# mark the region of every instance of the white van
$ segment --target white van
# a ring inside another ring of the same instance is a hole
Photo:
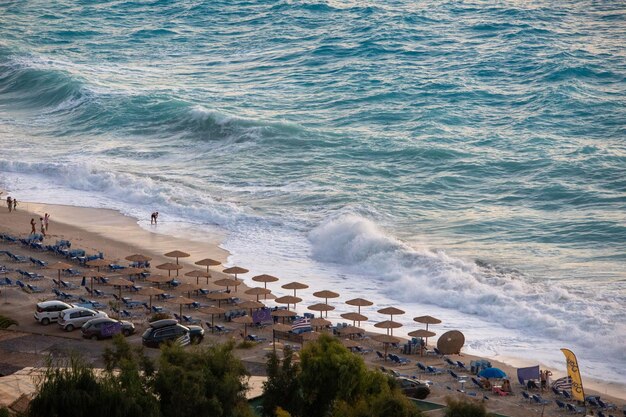
[[[51,322],[57,321],[61,312],[74,306],[57,300],[50,300],[38,303],[37,302],[34,318],[43,325],[47,325]]]
[[[82,307],[76,307],[61,311],[59,318],[58,324],[65,330],[70,331],[79,328],[88,321],[96,318],[109,317],[106,313],[101,311],[97,311]]]

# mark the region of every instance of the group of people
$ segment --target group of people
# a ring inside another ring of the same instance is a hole
[[[6,200],[9,212],[15,211],[17,207],[18,201],[17,203],[17,199],[13,198],[10,196],[8,196]]]
[[[49,221],[50,215],[47,213],[45,213],[44,217],[40,217],[40,233],[45,237],[47,233],[49,225]],[[36,234],[36,223],[34,218],[31,218],[30,225],[31,223],[31,234]]]

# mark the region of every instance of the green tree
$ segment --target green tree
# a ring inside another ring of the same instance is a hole
[[[247,373],[242,363],[233,354],[233,343],[211,346],[207,348],[187,351],[176,345],[169,345],[162,348],[158,371],[154,379],[154,390],[160,401],[161,416],[166,417],[188,416],[201,417],[245,417],[250,416],[251,412],[244,395],[247,388],[244,379]]]
[[[292,349],[285,347],[282,363],[274,351],[270,355],[267,364],[267,372],[268,380],[264,383],[263,406],[263,416],[270,416],[278,415],[278,408],[292,415],[300,415],[302,406],[302,392],[298,376],[299,372],[299,366],[293,362],[293,354]]]

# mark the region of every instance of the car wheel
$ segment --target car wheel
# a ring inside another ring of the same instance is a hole
[[[50,322],[49,318],[44,318],[41,320],[41,324],[43,325],[47,325],[51,323]]]
[[[96,334],[93,335],[89,338],[92,340],[97,340],[95,341],[99,340],[99,338]]]
[[[122,331],[122,334],[126,337],[130,336],[131,335],[131,331],[127,329],[126,329]]]
[[[71,324],[70,324],[66,326],[65,329],[66,331],[70,332],[74,330],[74,326]]]

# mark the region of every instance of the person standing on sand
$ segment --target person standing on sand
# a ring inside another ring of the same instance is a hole
[[[155,224],[157,224],[158,216],[159,216],[159,212],[157,212],[159,211],[155,212],[154,220]]]
[[[49,221],[50,215],[47,213],[45,213],[44,218],[44,222],[45,230],[47,233],[49,225]]]
[[[8,209],[10,213],[12,210],[12,204],[13,202],[11,197],[9,196],[8,196],[6,201],[7,203]]]
[[[13,211],[16,211],[17,204],[18,202],[17,203],[17,199],[14,198],[13,201]]]
[[[34,218],[31,218],[30,225],[31,223],[31,233],[29,234],[35,234],[36,232],[35,222]]]
[[[45,237],[46,237],[46,233],[45,229],[44,220],[43,218],[40,218],[40,226],[41,234]]]

